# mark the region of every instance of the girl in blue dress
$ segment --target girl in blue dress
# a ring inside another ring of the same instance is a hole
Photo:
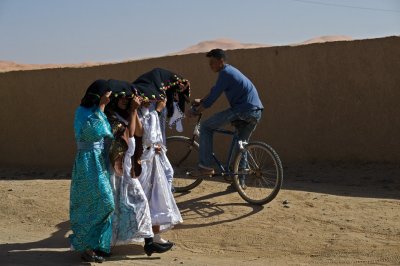
[[[98,254],[102,253],[109,253],[112,234],[112,225],[111,220],[114,209],[114,200],[111,188],[106,162],[104,144],[107,139],[112,139],[113,136],[110,125],[104,113],[104,109],[110,100],[109,98],[111,93],[107,81],[103,80],[97,80],[89,86],[75,114],[74,125],[75,138],[77,143],[77,152],[73,168],[72,175],[70,195],[70,218],[71,228],[73,232],[69,237],[72,249],[82,252],[81,258],[86,261],[91,262],[103,262],[104,258]]]

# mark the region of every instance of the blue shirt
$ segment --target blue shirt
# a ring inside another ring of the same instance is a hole
[[[203,99],[203,106],[208,109],[218,98],[224,92],[233,111],[236,112],[241,112],[251,110],[258,110],[264,108],[258,95],[257,89],[250,80],[237,69],[231,65],[225,64],[223,68],[219,72],[218,79],[214,87],[211,88],[210,94]]]

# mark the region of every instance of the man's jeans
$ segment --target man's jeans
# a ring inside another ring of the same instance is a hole
[[[242,120],[248,122],[238,128],[238,134],[239,140],[248,141],[252,133],[255,129],[257,124],[261,117],[262,110],[251,110],[239,113],[235,113],[230,109],[223,111],[215,114],[203,122],[201,123],[200,130],[199,165],[206,167],[213,167],[213,159],[212,155],[213,149],[213,134],[215,129],[220,128],[226,125],[235,120]],[[242,164],[246,163],[243,159],[240,164],[241,169],[246,167]],[[237,151],[237,145],[235,148],[233,155],[235,155]]]

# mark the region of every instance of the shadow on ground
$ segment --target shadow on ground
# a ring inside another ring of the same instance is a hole
[[[400,165],[395,163],[375,162],[326,162],[286,164],[283,161],[284,169],[284,179],[282,188],[285,189],[321,193],[344,196],[381,198],[400,199]],[[53,170],[45,171],[38,169],[26,169],[22,170],[14,169],[0,169],[0,180],[34,180],[43,179],[47,180],[58,179],[71,179],[71,172],[64,170]],[[218,182],[227,182],[221,177],[212,177],[212,180]],[[196,187],[190,192],[195,193]],[[180,192],[176,197],[183,196]],[[207,177],[203,182],[207,182]]]
[[[294,190],[328,194],[342,196],[393,199],[400,199],[400,165],[392,163],[358,162],[320,162],[316,163],[301,163],[284,165],[283,169],[284,175],[282,189]],[[227,182],[221,177],[206,177],[199,186],[201,186],[209,180],[216,182]],[[185,195],[184,193],[177,193],[176,198]],[[196,193],[196,188],[194,188],[189,193]]]
[[[86,263],[81,261],[79,252],[73,252],[69,250],[69,241],[65,236],[70,228],[70,224],[68,220],[57,225],[57,230],[49,237],[39,241],[22,243],[12,243],[0,244],[0,265],[14,266],[23,265],[39,265],[43,266],[52,265],[90,265],[90,263]],[[140,260],[144,261],[149,260],[158,260],[161,258],[156,255],[150,257],[146,256],[143,250],[143,246],[138,244],[139,245],[130,245],[114,247],[113,250],[113,256],[106,261],[131,261]]]
[[[304,164],[295,164],[284,167],[284,179],[283,188],[285,189],[312,192],[329,194],[333,195],[355,197],[379,198],[386,199],[400,199],[400,165],[391,163],[373,163],[367,162],[363,163],[325,162],[326,163]]]
[[[47,180],[55,180],[60,179],[60,180],[64,179],[71,180],[71,170],[66,170],[54,169],[50,170],[36,169],[24,169],[4,168],[0,168],[0,180],[42,180],[40,179]]]
[[[263,210],[265,208],[263,206],[251,205],[245,202],[241,203],[220,203],[217,197],[223,196],[232,193],[237,193],[232,187],[228,186],[226,190],[209,194],[177,203],[183,217],[187,213],[195,214],[196,217],[210,218],[214,216],[220,216],[225,213],[224,208],[228,206],[239,207],[237,206],[249,208],[248,212],[244,212],[243,214],[239,214],[233,218],[221,219],[217,219],[216,221],[206,222],[205,223],[206,219],[200,219],[200,223],[193,223],[187,224],[185,223],[177,225],[176,228],[181,229],[187,229],[211,226],[236,221],[248,217],[257,213]],[[177,198],[184,196],[187,193],[181,193],[177,195]],[[185,220],[190,220],[190,217],[185,217]]]

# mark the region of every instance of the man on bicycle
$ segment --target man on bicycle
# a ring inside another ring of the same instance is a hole
[[[260,99],[256,88],[250,80],[236,68],[226,63],[226,57],[225,52],[221,49],[213,49],[205,55],[209,58],[209,64],[212,71],[218,73],[218,78],[216,84],[211,88],[210,93],[201,99],[195,99],[193,103],[192,114],[199,113],[212,106],[222,93],[223,91],[230,105],[229,109],[216,113],[202,123],[200,129],[199,157],[198,172],[192,175],[210,175],[214,174],[212,153],[213,149],[213,136],[214,130],[234,121],[238,120],[245,121],[235,126],[237,127],[239,139],[244,141],[248,141],[262,115],[263,106]],[[244,168],[244,162],[239,166]]]

